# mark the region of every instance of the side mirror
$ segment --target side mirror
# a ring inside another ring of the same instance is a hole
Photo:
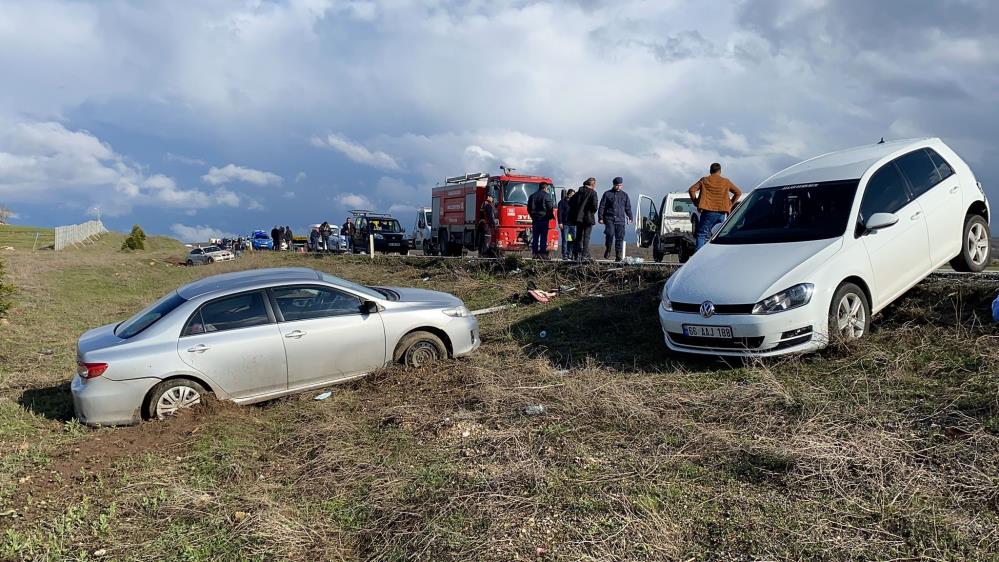
[[[865,229],[869,232],[871,232],[890,227],[898,223],[899,217],[893,213],[875,213],[868,219],[864,225]]]
[[[364,300],[361,305],[361,312],[364,314],[370,314],[374,313],[379,312],[380,308],[377,302],[368,300]]]

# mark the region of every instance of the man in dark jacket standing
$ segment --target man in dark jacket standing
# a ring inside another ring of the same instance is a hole
[[[630,198],[623,190],[623,180],[620,176],[613,179],[613,187],[604,193],[599,204],[598,214],[599,222],[605,226],[605,248],[604,259],[608,259],[613,246],[616,263],[623,260],[623,247],[626,228],[626,224],[631,224],[633,220]]]
[[[272,250],[280,250],[281,234],[279,227],[275,225],[270,232],[271,237],[272,241]]]
[[[324,221],[319,228],[319,234],[322,242],[322,246],[324,251],[331,251],[330,243],[330,239],[332,234],[332,228],[328,221]]]
[[[479,253],[480,257],[494,257],[493,246],[496,224],[495,208],[493,204],[493,196],[487,195],[480,211],[480,218],[479,222],[480,234],[480,240]]]
[[[541,182],[537,191],[528,198],[528,213],[532,220],[532,238],[531,245],[533,257],[537,259],[548,259],[548,234],[550,221],[554,218],[554,206],[548,192],[548,186],[547,182]]]
[[[356,232],[356,228],[351,217],[347,217],[346,222],[342,225],[341,232],[341,238],[346,238],[347,251],[353,253],[355,244],[354,239]]]
[[[574,258],[584,261],[590,261],[589,246],[592,229],[596,221],[595,213],[598,209],[597,198],[595,191],[596,178],[590,177],[585,181],[580,189],[570,200],[569,211],[569,217],[575,225],[576,230],[574,248]]]
[[[570,259],[572,244],[575,237],[575,227],[572,221],[569,217],[570,202],[575,193],[574,189],[570,189],[562,191],[562,197],[557,208],[557,220],[560,233],[560,253],[563,260]]]
[[[293,233],[291,227],[286,225],[284,228],[284,239],[287,245],[287,251],[294,251],[293,242]]]

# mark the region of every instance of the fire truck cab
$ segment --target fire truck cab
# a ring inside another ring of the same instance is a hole
[[[538,190],[540,182],[544,182],[552,186],[548,193],[553,203],[553,207],[557,207],[552,179],[546,177],[510,174],[511,170],[505,170],[503,175],[489,176],[486,172],[446,178],[444,184],[432,189],[432,239],[431,252],[446,255],[461,255],[464,250],[478,250],[481,239],[481,232],[478,225],[486,194],[493,196],[497,225],[494,235],[494,244],[500,251],[522,251],[530,248],[532,222],[527,210],[528,197]],[[559,234],[556,217],[549,222],[548,246],[549,252],[559,248]]]

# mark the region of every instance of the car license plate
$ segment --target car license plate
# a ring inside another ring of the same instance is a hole
[[[390,242],[388,245],[391,247],[396,246],[400,246],[400,243],[396,242]]]
[[[732,339],[733,336],[731,327],[723,326],[711,326],[689,325],[683,325],[683,333],[687,336],[724,339]]]

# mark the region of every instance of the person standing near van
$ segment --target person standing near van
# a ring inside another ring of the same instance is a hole
[[[560,232],[560,252],[562,260],[569,260],[572,253],[571,251],[575,235],[575,227],[572,221],[569,217],[570,203],[576,191],[571,188],[562,192],[562,197],[557,208],[557,219]]]
[[[548,191],[548,186],[547,182],[541,182],[536,192],[529,197],[527,209],[532,221],[532,240],[531,245],[534,259],[548,259],[548,234],[550,221],[554,216],[554,206]]]
[[[729,180],[721,175],[721,165],[717,163],[711,163],[709,170],[710,175],[701,178],[689,188],[688,193],[699,212],[696,234],[696,251],[705,245],[715,225],[722,223],[742,196],[742,191]]]
[[[589,245],[593,226],[596,222],[595,214],[598,209],[597,196],[595,192],[596,178],[590,177],[585,181],[580,189],[570,201],[569,217],[575,225],[576,233],[576,238],[574,246],[574,256],[581,261],[590,261]]]
[[[612,188],[604,193],[599,204],[598,215],[599,222],[605,226],[605,248],[604,259],[609,259],[612,246],[615,256],[615,262],[621,262],[623,258],[623,249],[626,225],[633,222],[632,210],[629,197],[623,190],[623,180],[620,176],[613,179]]]
[[[322,243],[323,250],[327,252],[331,250],[330,243],[330,239],[332,235],[332,228],[328,221],[324,221],[319,228],[319,233]]]
[[[356,232],[356,228],[351,217],[347,217],[346,221],[341,228],[341,238],[346,237],[347,251],[352,253],[354,250],[354,239]]]
[[[495,257],[493,247],[496,224],[495,208],[493,204],[493,199],[492,195],[487,195],[480,210],[479,229],[480,227],[480,240],[479,253],[480,257]]]

